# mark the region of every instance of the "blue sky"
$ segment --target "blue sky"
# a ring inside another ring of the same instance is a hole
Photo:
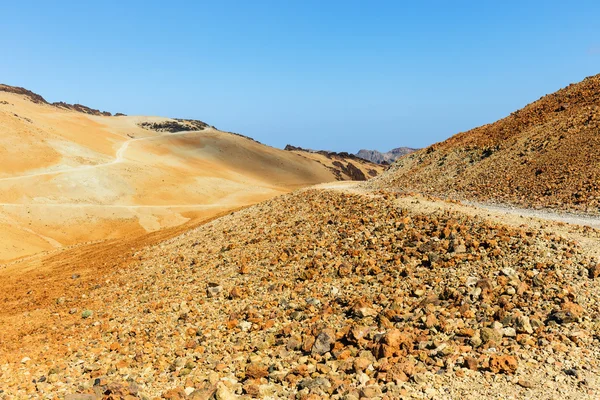
[[[76,102],[113,112],[201,119],[224,130],[239,132],[279,148],[288,143],[304,147],[354,152],[361,148],[388,149],[400,146],[423,147],[473,127],[494,121],[550,92],[600,72],[600,1],[419,1],[260,1],[82,1],[23,1],[0,4],[0,82],[25,87],[43,95],[50,101]]]

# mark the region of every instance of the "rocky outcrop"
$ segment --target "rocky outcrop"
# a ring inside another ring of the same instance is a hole
[[[112,116],[111,112],[97,110],[80,104],[71,104],[64,102],[58,102],[50,103],[43,98],[42,96],[24,88],[0,84],[0,92],[5,92],[12,93],[24,96],[34,103],[39,104],[47,104],[59,108],[71,110],[91,115],[104,116]],[[117,115],[125,115],[119,113]]]
[[[91,115],[106,116],[112,116],[111,112],[97,110],[80,104],[70,104],[63,102],[56,102],[51,104],[54,106],[79,112]]]
[[[9,86],[10,85],[0,84],[0,92],[4,92],[13,93],[25,96],[31,101],[37,104],[49,104],[43,97],[33,92],[21,87]]]
[[[297,147],[289,144],[287,144],[283,150],[290,151],[300,151],[314,153],[323,155],[329,158],[341,157],[341,158],[359,161],[369,161],[356,156],[356,155],[346,152],[337,152],[322,150],[318,150],[306,149],[301,147]]]
[[[311,151],[313,150],[304,149],[300,147],[298,147],[288,144],[287,143],[284,149],[286,151]]]
[[[398,147],[400,148],[395,148],[385,153],[380,152],[376,150],[368,150],[362,149],[355,155],[361,158],[379,164],[390,164],[399,158],[403,156],[414,152],[418,150],[418,149],[406,147]]]
[[[259,144],[263,144],[261,142],[253,138],[239,133],[229,131],[225,133],[227,133],[241,137],[252,141]],[[215,128],[214,125],[213,128]]]
[[[339,161],[333,161],[333,165],[341,169],[342,172],[347,175],[352,179],[350,180],[359,181],[365,181],[368,179],[363,172],[353,164],[349,162],[345,165]]]
[[[210,126],[203,122],[198,120],[180,119],[170,119],[166,120],[157,122],[142,122],[137,125],[145,129],[160,132],[171,132],[194,131],[203,130]]]
[[[370,161],[360,158],[353,154],[345,152],[336,152],[320,150],[312,150],[287,144],[283,150],[295,152],[301,154],[314,155],[313,158],[331,170],[337,180],[345,180],[364,181],[376,176],[383,170],[382,167],[375,164]]]

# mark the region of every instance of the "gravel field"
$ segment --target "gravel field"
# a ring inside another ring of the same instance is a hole
[[[597,241],[597,230],[541,229],[534,225],[506,223],[458,209],[472,207],[379,191],[367,192],[348,186],[299,191],[238,211],[154,246],[130,254],[122,266],[105,271],[94,284],[82,285],[56,298],[49,306],[1,317],[2,326],[18,320],[21,326],[3,334],[0,355],[0,387],[3,398],[132,399],[289,398],[386,399],[409,398],[446,399],[485,398],[596,399],[600,385],[600,280],[598,263],[573,236],[586,233],[590,241]],[[38,322],[28,331],[28,320]]]

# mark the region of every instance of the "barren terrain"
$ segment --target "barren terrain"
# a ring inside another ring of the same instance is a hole
[[[4,299],[0,360],[7,398],[37,397],[58,398],[68,394],[87,393],[93,398],[231,399],[238,396],[272,398],[485,398],[594,399],[599,386],[600,282],[597,255],[599,232],[591,228],[497,212],[428,197],[367,190],[351,184],[328,184],[282,196],[214,220],[174,238],[150,247],[126,245],[101,257],[103,248],[76,248],[56,254],[56,271],[36,276],[23,267],[40,259],[34,257],[2,275],[2,292],[12,294]],[[98,255],[99,265],[84,262],[91,254]]]
[[[365,181],[377,176],[384,172],[386,168],[372,161],[362,159],[352,154],[346,153],[340,153],[328,151],[318,151],[306,150],[295,146],[287,145],[285,150],[292,152],[308,159],[316,161],[333,172],[339,182],[347,180],[354,181]]]
[[[463,199],[516,205],[523,208],[549,209],[590,214],[600,214],[600,165],[597,158],[600,148],[600,75],[596,75],[546,96],[498,121],[456,135],[442,142],[403,157],[391,167],[391,172],[373,185]]]
[[[368,174],[371,166],[331,153],[277,150],[241,136],[220,131],[200,121],[147,117],[114,116],[79,105],[51,104],[24,90],[0,91],[0,212],[1,245],[0,294],[0,397],[8,399],[55,399],[82,400],[287,398],[300,399],[598,399],[600,380],[600,239],[597,216],[583,215],[597,211],[595,187],[587,185],[596,165],[574,150],[581,143],[594,147],[598,76],[545,98],[500,122],[465,133],[401,159],[381,176],[365,183],[335,181]],[[547,144],[533,147],[536,157],[519,154],[520,145],[531,146],[534,139]],[[530,168],[538,157],[547,163],[540,174]]]
[[[320,163],[295,154],[266,146],[242,136],[222,132],[199,121],[187,121],[156,117],[112,116],[79,105],[49,104],[39,96],[22,89],[0,85],[0,231],[0,261],[6,261],[33,254],[79,243],[144,235],[157,230],[196,222],[224,211],[261,201],[297,188],[338,178],[330,169]]]

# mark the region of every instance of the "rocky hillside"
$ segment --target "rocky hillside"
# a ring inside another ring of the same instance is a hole
[[[540,207],[598,214],[600,210],[600,164],[597,159],[600,149],[600,75],[596,75],[546,96],[501,120],[454,136],[447,140],[412,154],[399,160],[385,177],[377,182],[380,187],[411,189],[418,191],[481,201],[509,203],[529,207]]]
[[[360,158],[355,155],[345,152],[335,152],[319,150],[311,150],[287,144],[284,150],[297,154],[305,158],[318,162],[330,170],[335,176],[338,181],[348,180],[357,181],[365,181],[379,175],[385,170],[382,166],[367,160]]]
[[[103,275],[87,271],[73,276],[53,298],[43,280],[32,282],[27,288],[15,281],[1,313],[0,354],[2,390],[19,398],[52,394],[69,399],[234,399],[239,397],[314,399],[475,398],[501,392],[519,398],[560,392],[560,398],[592,398],[599,382],[598,268],[574,242],[536,229],[511,227],[450,211],[427,213],[397,207],[393,193],[361,195],[311,189],[283,196],[226,216],[157,246],[130,255],[130,264]]]
[[[22,95],[26,97],[35,104],[47,104],[59,108],[68,109],[87,114],[101,116],[112,116],[111,112],[97,110],[80,104],[72,104],[61,102],[48,103],[42,96],[27,89],[20,87],[11,86],[3,84],[0,84],[0,92],[12,93]],[[125,116],[121,113],[117,113],[116,116]]]
[[[176,119],[171,120],[154,122],[142,122],[138,124],[142,128],[158,132],[169,132],[171,133],[187,131],[198,131],[203,130],[210,127],[209,125],[201,121],[196,120]]]
[[[361,149],[356,155],[357,157],[379,164],[391,164],[399,158],[403,156],[414,152],[418,150],[413,148],[405,147],[398,147],[400,148],[395,148],[387,152],[383,153],[376,150],[371,150]]]

